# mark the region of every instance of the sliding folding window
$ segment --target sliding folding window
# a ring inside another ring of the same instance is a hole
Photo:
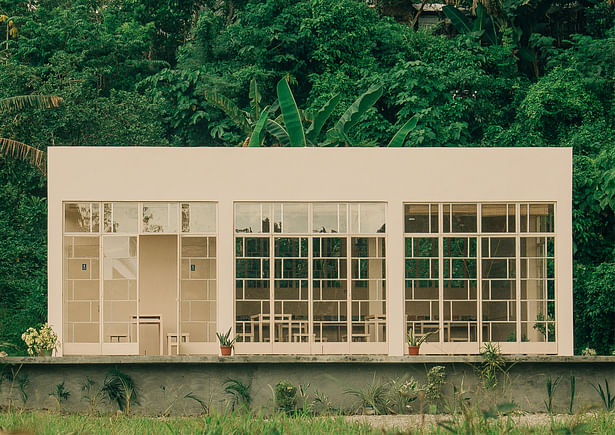
[[[216,204],[204,202],[64,202],[63,305],[64,342],[71,344],[64,350],[69,353],[156,354],[175,354],[179,352],[208,353],[206,344],[215,342],[216,322]]]
[[[555,265],[554,204],[514,203],[446,203],[442,204],[423,203],[404,205],[405,254],[405,296],[406,330],[412,330],[419,337],[439,328],[440,333],[430,337],[429,341],[438,341],[443,345],[447,343],[483,343],[487,342],[516,343],[539,341],[554,342],[556,326],[555,313],[556,294]]]
[[[239,342],[319,344],[328,343],[386,342],[386,334],[385,225],[385,206],[380,203],[235,203],[235,254],[236,330]]]

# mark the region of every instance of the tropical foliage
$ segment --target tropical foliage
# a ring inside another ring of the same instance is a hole
[[[589,346],[604,354],[613,350],[614,308],[606,294],[613,294],[612,273],[615,250],[615,64],[615,10],[612,0],[475,2],[463,0],[443,11],[451,20],[426,30],[417,30],[411,25],[420,21],[409,8],[402,23],[384,15],[390,0],[382,0],[375,9],[358,0],[183,0],[38,2],[34,8],[27,2],[7,0],[0,5],[0,20],[9,30],[0,47],[0,111],[1,152],[0,165],[0,339],[25,348],[19,334],[46,320],[46,180],[39,170],[19,160],[27,160],[43,168],[45,147],[57,145],[224,146],[539,146],[572,147],[574,158],[574,234],[576,351]],[[44,95],[61,97],[61,106],[45,100]]]

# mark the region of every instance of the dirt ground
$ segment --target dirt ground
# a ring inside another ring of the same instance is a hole
[[[417,429],[421,427],[421,415],[357,415],[344,417],[345,420],[351,422],[366,423],[376,429],[391,430],[396,429],[402,431],[413,429]],[[549,425],[551,422],[551,415],[544,413],[542,414],[524,414],[510,416],[517,426],[526,426]],[[446,414],[430,415],[424,415],[423,428],[437,425],[440,421],[444,422],[451,421],[451,416]],[[556,422],[566,422],[574,418],[579,418],[578,415],[559,414],[553,416]]]

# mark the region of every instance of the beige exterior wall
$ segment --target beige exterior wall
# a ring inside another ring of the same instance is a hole
[[[572,296],[572,151],[568,148],[416,148],[408,149],[356,148],[254,148],[53,147],[48,150],[48,231],[49,321],[62,337],[62,203],[68,201],[214,201],[218,203],[218,272],[218,330],[226,330],[234,324],[234,298],[233,201],[348,201],[387,202],[387,268],[389,328],[388,355],[402,355],[405,350],[403,289],[404,285],[403,204],[407,202],[488,202],[543,201],[556,203],[557,354],[573,355]],[[540,353],[540,343],[536,343],[536,352]]]

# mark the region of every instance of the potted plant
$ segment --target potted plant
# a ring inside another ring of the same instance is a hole
[[[53,351],[59,346],[57,334],[53,330],[51,326],[47,323],[44,323],[38,330],[32,327],[27,329],[22,335],[22,339],[26,345],[28,354],[34,356],[52,356]]]
[[[217,332],[216,335],[218,339],[220,345],[221,355],[224,356],[230,356],[232,352],[233,347],[237,337],[231,338],[231,332],[232,328],[228,328],[230,329],[225,333]]]
[[[422,343],[426,341],[430,336],[438,333],[439,329],[427,333],[417,338],[414,334],[413,329],[410,329],[407,334],[407,338],[409,349],[409,355],[419,355],[419,349]]]

